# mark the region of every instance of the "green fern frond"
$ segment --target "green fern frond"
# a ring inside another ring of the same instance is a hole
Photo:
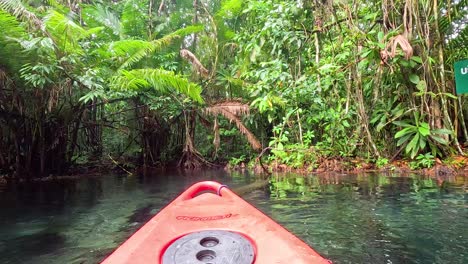
[[[127,58],[122,64],[119,69],[125,69],[129,68],[140,61],[144,58],[149,56],[154,53],[169,45],[172,41],[183,36],[196,32],[200,31],[204,28],[201,26],[190,26],[176,31],[161,38],[153,41],[131,40],[125,40],[114,42],[110,45],[111,53],[116,55],[118,57],[122,57]]]
[[[448,45],[448,49],[453,50],[462,49],[466,49],[466,48],[468,41],[468,26],[466,26],[461,30],[460,30],[454,38],[449,41]]]
[[[451,25],[450,20],[445,16],[444,16],[440,18],[438,22],[440,32],[444,33],[445,34],[450,31]]]
[[[144,36],[145,40],[147,37],[147,26],[146,21],[148,21],[147,13],[147,2],[138,0],[128,0],[125,4],[123,10],[120,20],[121,20],[122,30],[123,34],[132,37],[139,37]]]
[[[61,14],[56,11],[50,11],[44,19],[44,22],[47,30],[51,35],[54,40],[61,50],[68,52],[74,51],[80,54],[82,51],[78,44],[78,40],[83,39],[87,35],[87,31],[67,17]]]
[[[129,89],[131,90],[154,89],[160,92],[166,93],[174,90],[187,96],[198,103],[204,103],[201,94],[202,88],[196,84],[190,82],[184,77],[177,75],[172,72],[159,69],[138,69],[129,71],[123,70],[119,72],[121,74],[111,79],[111,87],[118,90],[125,90]]]
[[[14,38],[18,38],[24,36],[25,36],[26,33],[23,27],[20,26],[20,24],[15,17],[4,11],[0,10],[0,27],[2,30],[2,34],[0,34],[0,40],[2,39],[6,39],[6,37]]]
[[[102,5],[97,5],[95,6],[90,6],[83,9],[83,13],[88,17],[93,20],[97,22],[98,24],[103,25],[107,28],[109,28],[113,34],[120,37],[123,35],[122,26],[119,17],[114,13],[109,8]]]
[[[21,67],[22,61],[22,48],[15,39],[21,39],[27,36],[27,34],[25,30],[16,19],[15,17],[4,11],[0,10],[0,27],[2,30],[2,34],[0,34],[0,58],[2,58],[0,65],[13,70],[11,71],[17,71]],[[14,57],[10,56],[15,53]]]
[[[468,4],[468,0],[461,0],[457,3],[458,4],[452,5],[452,9],[453,19],[456,20],[463,19],[461,20],[466,19],[466,15],[468,12],[468,8],[467,10]]]
[[[25,10],[27,11],[25,7],[20,0],[0,0],[0,8],[4,10],[9,12],[15,16],[21,16]]]
[[[242,11],[243,0],[226,0],[221,3],[221,7],[219,11],[215,14],[215,18],[220,19],[228,19],[236,16],[240,14]]]
[[[128,57],[142,49],[146,49],[150,47],[151,46],[151,42],[146,41],[142,40],[126,39],[128,40],[123,40],[112,42],[109,46],[109,50],[112,54],[113,56],[120,57]]]
[[[149,56],[155,52],[160,50],[164,47],[169,45],[171,41],[177,38],[179,38],[179,36],[169,35],[160,39],[149,42],[143,48],[138,50],[134,53],[129,56],[127,60],[121,65],[120,69],[124,69],[128,68],[137,63],[142,59]]]
[[[234,31],[229,28],[225,20],[239,16],[241,14],[244,0],[226,0],[221,3],[221,6],[217,13],[214,15],[214,19],[217,25],[218,31],[218,38],[228,40],[232,39],[235,35]]]
[[[179,29],[170,34],[171,35],[175,35],[183,37],[184,36],[202,31],[204,28],[204,26],[202,25],[192,25],[184,28]]]
[[[0,9],[2,9],[8,12],[16,17],[24,20],[35,26],[36,28],[40,28],[42,24],[40,19],[32,12],[28,10],[24,4],[21,1],[17,0],[0,0]]]

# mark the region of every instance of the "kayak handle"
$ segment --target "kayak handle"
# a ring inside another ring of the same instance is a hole
[[[223,197],[230,198],[228,197],[233,197],[233,193],[229,190],[227,186],[214,181],[203,181],[195,184],[190,187],[177,198],[183,200],[188,200],[193,198],[197,196],[200,192],[207,191],[211,191],[217,194],[218,196]]]

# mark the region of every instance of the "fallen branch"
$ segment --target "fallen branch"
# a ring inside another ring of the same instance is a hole
[[[111,154],[108,154],[108,156],[114,164],[124,171],[130,176],[133,176],[133,173],[129,171],[122,166],[115,160],[109,155]]]
[[[261,157],[268,151],[271,151],[272,148],[270,147],[266,147],[268,148],[264,148],[261,153],[260,153],[256,159],[260,164],[264,172],[268,174],[269,175],[271,175],[271,172],[263,165]]]

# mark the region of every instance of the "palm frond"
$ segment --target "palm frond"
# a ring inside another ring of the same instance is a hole
[[[193,25],[183,28],[179,29],[170,34],[171,35],[186,36],[190,34],[196,33],[201,31],[205,28],[201,25]]]
[[[246,138],[254,150],[258,150],[261,149],[261,144],[258,140],[248,128],[243,124],[241,120],[238,116],[241,115],[248,114],[249,110],[249,106],[240,102],[234,101],[225,101],[227,102],[218,103],[209,107],[205,107],[204,112],[214,116],[221,115],[228,119],[230,122],[234,122],[238,129]]]
[[[455,38],[451,40],[450,46],[451,45],[455,45],[453,46],[461,48],[465,47],[466,49],[466,45],[468,42],[468,26],[466,26],[461,30],[460,30]]]
[[[449,4],[451,1],[447,1],[441,4],[445,14],[440,17],[438,21],[439,31],[450,38],[451,36],[453,39],[453,35],[457,35],[465,26],[467,21],[468,15],[468,0],[459,0],[458,3],[453,3]]]
[[[21,1],[17,0],[0,0],[0,9],[2,9],[10,13],[16,17],[26,21],[28,22],[36,28],[38,29],[42,29],[42,22],[34,13],[30,11],[26,8]]]
[[[147,26],[146,22],[148,21],[147,13],[147,2],[138,0],[126,0],[124,6],[120,20],[121,20],[122,30],[123,34],[132,37],[136,37],[147,36]]]
[[[27,34],[23,27],[20,24],[15,17],[4,11],[0,9],[0,27],[2,30],[2,34],[0,34],[0,58],[2,58],[0,65],[9,68],[16,72],[24,62],[21,61],[22,55],[22,48],[20,44],[14,39],[20,39],[25,38]],[[14,58],[10,55],[15,54]]]
[[[103,28],[94,28],[87,30],[82,27],[78,24],[74,22],[71,18],[51,9],[44,20],[45,27],[52,37],[57,45],[64,51],[69,52],[75,52],[79,53],[81,49],[79,45],[79,41],[87,37],[91,34],[97,32]]]
[[[438,23],[440,32],[444,33],[442,34],[447,34],[451,28],[451,23],[448,17],[447,16],[443,16],[439,18]]]
[[[227,40],[231,39],[235,36],[235,32],[229,27],[229,23],[226,23],[226,20],[231,19],[240,15],[243,10],[242,8],[243,6],[244,0],[226,0],[221,2],[221,6],[214,16],[215,21],[218,29],[218,38]]]
[[[112,53],[119,57],[123,57],[127,58],[122,64],[119,69],[121,70],[129,68],[140,61],[144,58],[149,56],[167,46],[174,40],[186,35],[197,32],[204,28],[200,26],[191,26],[176,31],[161,38],[156,40],[151,41],[135,40],[127,40],[117,41],[111,44],[110,48]]]
[[[468,26],[464,26],[466,27],[456,33],[458,34],[448,41],[447,49],[452,51],[452,53],[457,54],[461,57],[458,58],[462,58],[465,57],[468,53],[466,47],[467,42],[468,44]]]
[[[232,113],[237,116],[245,115],[249,115],[249,111],[250,109],[249,105],[242,103],[242,102],[230,100],[231,101],[220,102],[205,108],[204,111],[209,114],[214,115],[222,114],[220,113],[224,110],[226,110]]]
[[[164,47],[170,44],[171,41],[180,37],[178,36],[169,35],[160,39],[149,42],[142,42],[139,44],[141,48],[136,50],[135,47],[126,45],[120,46],[121,51],[135,51],[132,53],[127,53],[128,59],[121,65],[119,69],[124,69],[129,68],[140,61],[144,58],[149,56],[157,51],[161,50]],[[127,44],[133,44],[137,42],[129,42],[124,43]]]
[[[83,11],[91,18],[98,22],[99,24],[103,25],[108,28],[111,29],[112,33],[117,36],[122,36],[123,34],[122,26],[119,17],[114,13],[109,8],[99,4],[98,5],[89,7],[84,9]]]
[[[169,92],[174,90],[189,97],[190,98],[195,101],[201,103],[203,102],[201,95],[202,88],[196,84],[190,82],[184,77],[177,75],[172,72],[159,69],[137,69],[128,71],[124,70],[120,71],[120,74],[111,80],[111,86],[119,90],[127,90],[125,89],[138,90],[147,89],[151,88],[161,92]]]
[[[218,20],[219,19],[228,19],[236,16],[240,14],[242,11],[243,0],[224,0],[226,1],[222,1],[220,10],[215,14],[215,18]]]
[[[451,6],[452,8],[451,13],[452,15],[452,19],[456,20],[460,20],[465,19],[466,21],[466,16],[468,12],[468,0],[461,0],[456,4]]]

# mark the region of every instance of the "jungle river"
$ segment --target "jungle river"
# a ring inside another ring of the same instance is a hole
[[[242,197],[280,223],[334,263],[444,263],[457,264],[468,263],[468,178],[461,176],[431,178],[420,175],[382,174],[362,174],[357,175],[335,174],[302,176],[294,174],[273,175],[268,186],[243,194]],[[202,180],[218,180],[234,189],[256,181],[256,176],[245,172],[228,173],[220,170],[189,173],[162,172],[149,176],[105,175],[78,179],[68,179],[11,186],[0,186],[0,264],[98,263],[153,215],[192,183]]]

